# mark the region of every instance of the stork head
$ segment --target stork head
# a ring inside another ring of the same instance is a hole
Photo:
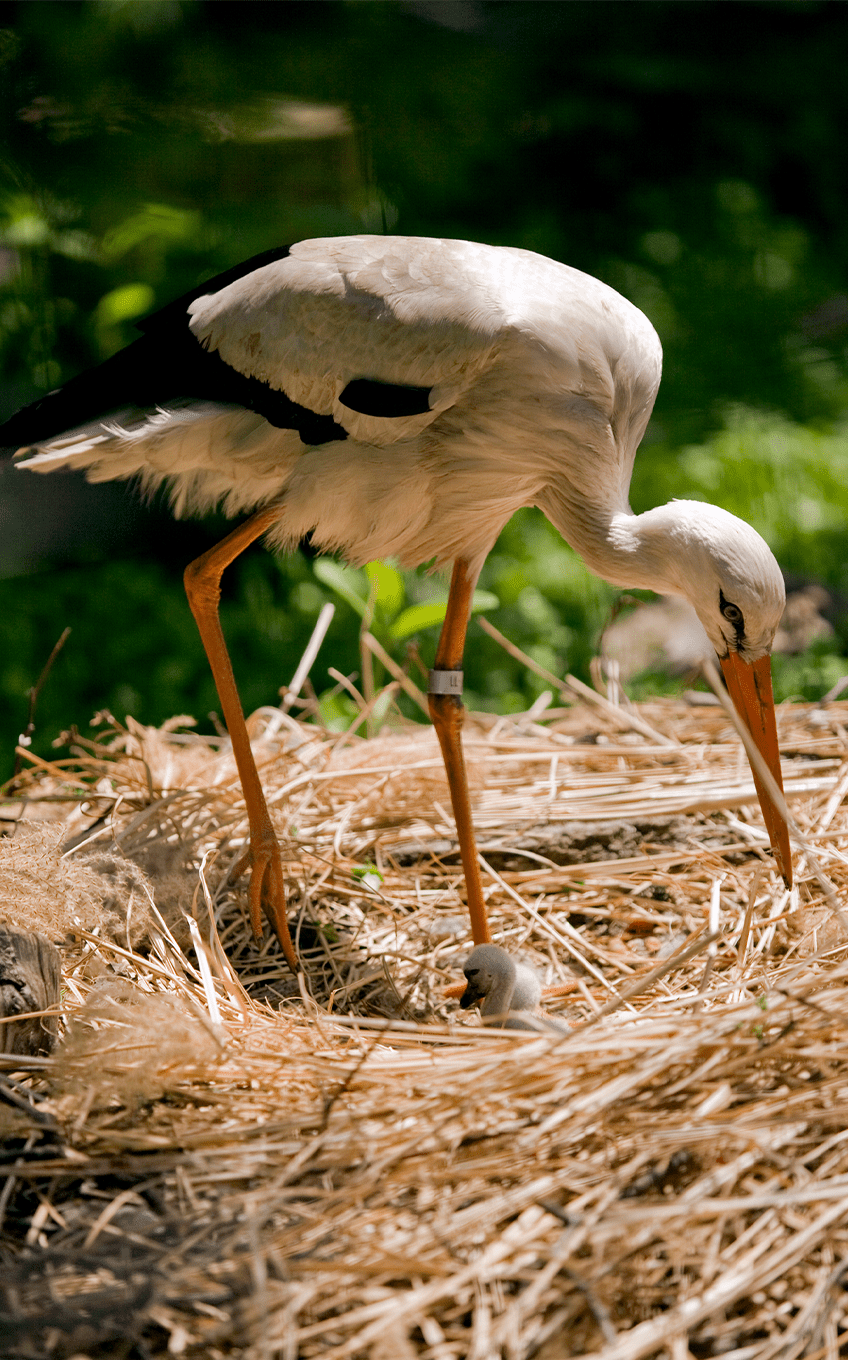
[[[768,545],[754,529],[742,520],[711,504],[681,500],[647,513],[646,518],[664,514],[668,556],[667,569],[675,579],[676,592],[684,595],[692,604],[720,660],[735,653],[750,664],[768,655],[786,603],[783,575]]]
[[[661,564],[657,574],[666,580],[667,588],[690,600],[717,654],[730,695],[778,789],[782,789],[770,663],[771,646],[786,603],[783,575],[768,545],[750,525],[716,506],[699,502],[674,501],[638,518],[650,522],[648,537]],[[788,829],[784,813],[776,805],[758,762],[752,763],[755,784],[774,853],[785,882],[791,886],[792,874]]]

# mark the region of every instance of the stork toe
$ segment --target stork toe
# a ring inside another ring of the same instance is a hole
[[[280,847],[275,833],[270,826],[250,838],[250,843],[231,871],[234,880],[249,870],[248,900],[249,916],[255,939],[260,940],[263,934],[262,916],[264,911],[293,972],[297,973],[300,968],[288,924],[285,885]]]

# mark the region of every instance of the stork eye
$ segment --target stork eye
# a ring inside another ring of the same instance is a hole
[[[736,633],[738,639],[742,640],[745,630],[744,617],[741,609],[735,604],[729,601],[724,596],[720,590],[720,609],[723,617],[731,623]]]

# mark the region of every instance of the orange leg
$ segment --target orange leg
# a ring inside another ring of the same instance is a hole
[[[446,614],[430,678],[429,709],[442,752],[449,785],[467,891],[467,899],[474,945],[492,942],[484,900],[473,827],[467,777],[461,742],[461,730],[464,713],[461,697],[462,685],[462,660],[472,598],[476,580],[469,575],[467,565],[461,558],[454,563]]]
[[[268,508],[257,513],[218,544],[188,565],[184,577],[186,593],[211,667],[242,786],[249,820],[251,877],[249,888],[250,919],[257,939],[262,936],[261,915],[263,904],[288,962],[296,973],[299,967],[287,922],[284,884],[280,849],[270,818],[253,755],[231,664],[219,619],[220,583],[225,568],[245,549],[273,524],[279,512]]]

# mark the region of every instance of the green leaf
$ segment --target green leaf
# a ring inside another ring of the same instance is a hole
[[[11,247],[21,249],[32,248],[44,245],[50,238],[50,229],[48,223],[41,215],[34,212],[16,218],[3,231],[3,242]]]
[[[396,618],[388,630],[389,636],[396,641],[401,641],[417,632],[433,626],[441,625],[444,619],[446,608],[446,603],[416,604],[408,607]]]
[[[369,863],[364,865],[355,867],[352,871],[352,877],[356,880],[364,887],[374,891],[379,891],[383,881],[383,876],[377,868],[372,864]]]
[[[375,876],[379,882],[382,882],[383,876],[373,863],[368,862],[364,864],[356,866],[351,870],[353,879],[361,880],[369,876]]]
[[[369,581],[375,588],[376,598],[382,610],[390,616],[396,613],[402,606],[405,596],[405,588],[402,574],[395,568],[378,560],[366,563],[365,572]]]
[[[441,625],[444,619],[447,605],[447,600],[440,602],[421,603],[409,606],[397,617],[388,629],[389,636],[396,641],[400,641],[424,629]],[[499,604],[498,596],[487,591],[475,591],[471,607],[472,613],[498,608]]]
[[[96,311],[96,323],[101,326],[109,326],[141,316],[152,309],[155,297],[153,288],[146,283],[138,282],[117,287],[104,295],[99,301]]]
[[[157,241],[165,245],[179,246],[191,242],[197,235],[201,220],[200,214],[192,210],[187,211],[165,204],[148,204],[140,211],[130,216],[106,233],[101,246],[105,257],[110,260],[119,259],[138,246],[151,241]]]
[[[471,607],[472,614],[496,609],[500,607],[500,601],[498,595],[486,590],[475,590],[473,597]]]
[[[364,617],[368,606],[368,591],[363,589],[363,573],[355,569],[344,566],[330,558],[321,558],[313,563],[313,574],[325,585],[334,591],[358,613],[360,617]]]

